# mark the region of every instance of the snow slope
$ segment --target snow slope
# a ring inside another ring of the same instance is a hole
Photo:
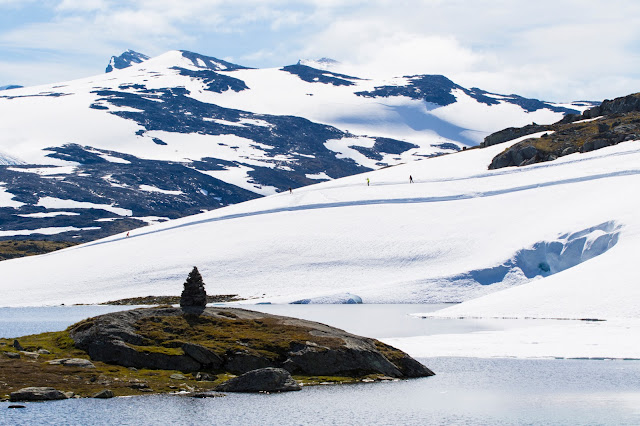
[[[111,60],[111,72],[74,81],[3,91],[0,98],[0,179],[8,196],[0,198],[0,230],[4,239],[27,234],[39,239],[37,229],[59,229],[56,238],[71,241],[89,241],[145,225],[139,217],[163,217],[176,218],[316,183],[457,150],[479,143],[485,135],[508,126],[558,121],[565,113],[584,110],[589,104],[561,105],[464,88],[439,75],[407,76],[378,81],[362,76],[349,76],[300,64],[274,69],[252,69],[188,51],[172,51],[151,59],[131,51]],[[36,213],[55,213],[54,208],[44,207],[40,199],[50,197],[80,203],[115,206],[134,212],[127,217],[79,208],[76,216],[17,216]]]
[[[177,294],[190,267],[197,265],[211,293],[234,294],[257,301],[285,302],[348,293],[360,296],[365,303],[463,301],[500,290],[507,290],[451,308],[451,315],[540,316],[547,318],[638,318],[638,287],[633,284],[636,271],[633,259],[640,243],[640,222],[637,213],[640,202],[631,192],[640,182],[640,147],[637,142],[628,142],[585,154],[573,154],[552,162],[518,168],[486,170],[491,158],[506,147],[502,145],[428,159],[323,183],[132,231],[129,238],[122,234],[41,256],[0,262],[2,301],[3,306],[89,303],[144,295]],[[411,174],[415,183],[407,183]]]

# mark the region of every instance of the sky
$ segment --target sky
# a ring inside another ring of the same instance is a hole
[[[10,84],[33,85],[65,81],[103,73],[110,57],[129,49],[153,56],[172,50],[188,50],[257,68],[278,67],[295,63],[299,59],[334,58],[359,76],[380,77],[422,74],[443,74],[464,87],[476,87],[502,94],[516,94],[551,101],[602,100],[640,91],[640,2],[633,0],[427,0],[193,0],[186,2],[171,0],[0,0],[0,86]]]

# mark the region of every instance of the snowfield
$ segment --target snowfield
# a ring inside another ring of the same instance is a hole
[[[635,192],[640,183],[640,143],[632,141],[584,154],[567,155],[555,161],[518,168],[486,170],[492,158],[510,144],[503,144],[419,161],[318,184],[215,210],[134,230],[128,238],[123,234],[44,255],[0,262],[2,306],[47,305],[102,302],[126,297],[179,294],[185,277],[195,264],[201,271],[209,293],[236,294],[255,302],[287,303],[303,300],[341,300],[347,294],[361,298],[364,303],[465,302],[424,316],[440,318],[530,318],[532,322],[506,329],[458,335],[441,335],[385,339],[414,356],[466,355],[471,356],[535,356],[640,358],[640,345],[636,345],[640,322],[640,288],[637,284],[636,257],[640,247],[640,199]]]

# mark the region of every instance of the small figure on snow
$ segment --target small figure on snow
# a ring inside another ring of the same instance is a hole
[[[409,182],[412,183],[413,183],[413,179],[411,175],[409,177]]]
[[[370,179],[368,177],[366,178],[367,186],[370,186]]]
[[[289,189],[290,194],[292,194],[292,189],[290,186]]]

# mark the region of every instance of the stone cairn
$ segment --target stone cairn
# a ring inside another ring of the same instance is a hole
[[[198,269],[194,266],[187,279],[184,284],[184,288],[181,295],[180,306],[184,308],[205,308],[207,301],[207,296],[204,287],[204,283]]]

